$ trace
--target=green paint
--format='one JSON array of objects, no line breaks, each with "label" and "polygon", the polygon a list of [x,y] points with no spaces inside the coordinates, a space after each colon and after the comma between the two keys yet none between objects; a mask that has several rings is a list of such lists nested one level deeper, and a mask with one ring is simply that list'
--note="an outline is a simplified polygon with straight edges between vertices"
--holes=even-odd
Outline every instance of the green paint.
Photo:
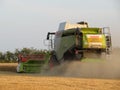
[{"label": "green paint", "polygon": [[48,65],[48,63],[50,59],[50,54],[45,54],[45,59],[43,60],[27,60],[27,62],[21,62],[20,65],[19,70],[20,68],[19,72],[41,72],[41,68],[42,69],[44,65]]}]

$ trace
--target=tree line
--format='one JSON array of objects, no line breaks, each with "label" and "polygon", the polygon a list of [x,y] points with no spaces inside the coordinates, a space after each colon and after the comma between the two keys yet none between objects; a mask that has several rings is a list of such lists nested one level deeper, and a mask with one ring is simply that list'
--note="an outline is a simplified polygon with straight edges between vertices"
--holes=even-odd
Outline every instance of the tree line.
[{"label": "tree line", "polygon": [[11,63],[9,62],[13,63],[11,62],[17,62],[18,60],[18,55],[20,54],[25,55],[25,54],[27,55],[31,55],[36,54],[34,55],[41,54],[45,54],[50,52],[46,50],[40,50],[32,48],[24,48],[20,50],[18,49],[17,48],[14,52],[8,51],[4,53],[2,52],[0,52],[0,63],[8,62]]}]

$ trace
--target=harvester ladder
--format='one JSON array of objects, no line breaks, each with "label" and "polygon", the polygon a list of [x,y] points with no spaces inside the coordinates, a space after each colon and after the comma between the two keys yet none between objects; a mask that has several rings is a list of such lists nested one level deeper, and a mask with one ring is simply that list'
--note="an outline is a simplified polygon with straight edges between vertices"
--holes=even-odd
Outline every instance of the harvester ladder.
[{"label": "harvester ladder", "polygon": [[106,52],[109,53],[112,49],[111,37],[110,28],[108,27],[104,27],[102,33],[103,31],[103,33],[106,37],[106,46],[107,44]]}]

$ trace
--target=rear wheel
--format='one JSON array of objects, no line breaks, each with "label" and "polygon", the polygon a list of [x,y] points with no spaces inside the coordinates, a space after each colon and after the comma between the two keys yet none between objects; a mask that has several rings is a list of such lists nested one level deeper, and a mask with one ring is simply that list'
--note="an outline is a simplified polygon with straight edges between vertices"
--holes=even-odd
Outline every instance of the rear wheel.
[{"label": "rear wheel", "polygon": [[76,53],[75,58],[77,60],[81,60],[84,56],[83,52],[81,52],[77,54]]},{"label": "rear wheel", "polygon": [[49,61],[49,66],[51,70],[54,66],[55,66],[59,64],[55,55],[52,55]]},{"label": "rear wheel", "polygon": [[101,55],[102,54],[102,50],[101,49],[97,49],[99,50],[96,50],[96,53]]}]

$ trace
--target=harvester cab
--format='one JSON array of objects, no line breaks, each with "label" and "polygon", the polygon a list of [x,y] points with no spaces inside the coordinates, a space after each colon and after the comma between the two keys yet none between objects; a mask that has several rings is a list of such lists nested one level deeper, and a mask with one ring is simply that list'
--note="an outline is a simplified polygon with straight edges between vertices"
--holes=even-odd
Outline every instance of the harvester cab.
[{"label": "harvester cab", "polygon": [[48,45],[48,49],[51,50],[49,51],[54,50],[54,42],[55,32],[48,32],[47,37],[48,42],[49,40],[47,47]]}]

